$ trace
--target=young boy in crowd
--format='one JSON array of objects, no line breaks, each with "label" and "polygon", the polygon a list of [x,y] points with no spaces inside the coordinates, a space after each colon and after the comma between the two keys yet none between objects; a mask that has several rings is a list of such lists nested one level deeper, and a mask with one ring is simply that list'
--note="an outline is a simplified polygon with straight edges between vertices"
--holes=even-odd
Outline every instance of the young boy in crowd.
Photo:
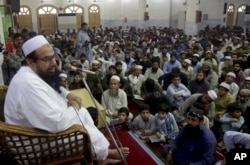
[{"label": "young boy in crowd", "polygon": [[118,118],[111,120],[111,124],[115,124],[114,125],[123,123],[128,122],[129,124],[130,119],[128,118],[129,114],[129,109],[126,107],[121,107],[118,111]]},{"label": "young boy in crowd", "polygon": [[150,113],[150,107],[146,104],[144,104],[140,106],[139,111],[140,109],[140,114],[134,118],[136,119],[133,120],[133,128],[136,132],[137,135],[142,139],[148,139],[148,136],[155,134],[155,120],[154,116]]},{"label": "young boy in crowd", "polygon": [[238,103],[236,102],[229,104],[227,108],[227,112],[219,119],[219,121],[221,124],[222,132],[223,134],[228,131],[239,131],[245,120],[244,119],[242,115],[242,109]]},{"label": "young boy in crowd", "polygon": [[82,79],[82,76],[80,72],[75,72],[73,76],[74,76],[73,81],[70,83],[69,88],[71,90],[83,88],[85,87],[84,83]]},{"label": "young boy in crowd", "polygon": [[176,137],[178,135],[179,131],[176,121],[172,113],[170,111],[170,107],[165,103],[163,103],[158,106],[158,111],[156,115],[155,114],[156,131],[156,135],[160,140],[162,142],[167,142],[171,143]]}]

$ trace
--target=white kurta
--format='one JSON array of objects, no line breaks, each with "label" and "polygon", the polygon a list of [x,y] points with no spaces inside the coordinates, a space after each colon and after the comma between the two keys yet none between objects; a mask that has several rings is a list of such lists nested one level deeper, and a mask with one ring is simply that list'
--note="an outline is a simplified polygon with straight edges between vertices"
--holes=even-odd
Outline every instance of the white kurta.
[{"label": "white kurta", "polygon": [[64,97],[67,95],[66,91],[62,92],[62,96],[52,88],[36,74],[28,67],[22,67],[15,76],[12,80],[7,93],[4,108],[4,113],[6,122],[10,124],[20,125],[28,127],[32,127],[37,128],[48,131],[54,133],[66,130],[68,128],[74,124],[84,125],[88,132],[96,154],[97,155],[96,160],[103,160],[107,158],[108,152],[109,143],[103,135],[95,126],[91,117],[85,108],[81,108],[79,112],[75,111],[73,107],[68,107]]},{"label": "white kurta", "polygon": [[4,86],[2,85],[4,85],[3,74],[2,70],[2,66],[4,59],[3,60],[3,55],[4,54],[0,53],[0,85]]}]

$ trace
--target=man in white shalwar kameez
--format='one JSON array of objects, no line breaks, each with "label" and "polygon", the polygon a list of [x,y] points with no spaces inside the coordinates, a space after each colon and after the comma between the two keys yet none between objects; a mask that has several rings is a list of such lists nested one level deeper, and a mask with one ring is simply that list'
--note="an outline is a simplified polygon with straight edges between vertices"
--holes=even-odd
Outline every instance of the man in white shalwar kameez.
[{"label": "man in white shalwar kameez", "polygon": [[[27,66],[21,67],[12,80],[7,92],[4,108],[5,122],[11,124],[37,128],[51,132],[56,133],[67,129],[74,124],[79,124],[84,126],[88,132],[93,146],[93,154],[95,155],[95,159],[101,164],[111,163],[112,164],[121,161],[117,150],[109,150],[109,143],[101,132],[94,126],[94,122],[86,109],[81,106],[81,99],[78,97],[72,94],[64,88],[58,85],[58,88],[50,84],[56,82],[55,75],[57,71],[54,52],[52,48],[43,36],[37,36],[24,43],[22,48],[26,57]],[[125,156],[129,153],[129,148],[123,148]]]}]

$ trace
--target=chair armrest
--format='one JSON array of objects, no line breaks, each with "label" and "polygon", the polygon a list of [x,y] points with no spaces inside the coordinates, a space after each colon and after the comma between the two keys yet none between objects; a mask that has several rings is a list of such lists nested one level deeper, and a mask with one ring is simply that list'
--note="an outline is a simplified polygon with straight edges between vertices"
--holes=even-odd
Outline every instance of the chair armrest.
[{"label": "chair armrest", "polygon": [[85,156],[87,163],[92,163],[92,158],[91,143],[89,135],[87,131],[83,126],[79,125],[74,125],[62,132],[56,133],[51,133],[42,130],[20,126],[7,124],[0,121],[0,143],[10,158],[16,160],[25,164],[42,164],[55,161],[60,161],[65,158],[69,159],[74,156],[78,155]]}]

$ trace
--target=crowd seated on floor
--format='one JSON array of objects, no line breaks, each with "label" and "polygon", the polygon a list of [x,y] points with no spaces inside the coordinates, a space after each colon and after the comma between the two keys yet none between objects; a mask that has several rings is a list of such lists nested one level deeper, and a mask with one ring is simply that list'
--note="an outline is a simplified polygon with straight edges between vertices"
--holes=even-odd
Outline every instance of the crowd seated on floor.
[{"label": "crowd seated on floor", "polygon": [[[116,124],[122,122],[129,122],[128,126],[136,131],[137,137],[147,142],[157,142],[168,146],[163,147],[167,161],[171,163],[179,161],[181,146],[182,142],[180,138],[192,140],[199,137],[199,144],[190,142],[190,148],[200,146],[211,147],[208,152],[216,153],[216,142],[221,149],[229,142],[227,138],[236,132],[246,138],[249,144],[250,121],[250,32],[248,28],[244,29],[240,27],[227,28],[219,25],[211,28],[207,27],[194,36],[186,35],[182,29],[176,29],[169,27],[150,27],[145,29],[133,27],[93,28],[86,28],[87,24],[83,24],[79,32],[71,32],[69,28],[66,32],[57,31],[53,34],[42,33],[53,46],[55,51],[55,59],[61,72],[59,77],[61,85],[68,90],[84,88],[85,86],[82,80],[85,79],[95,98],[100,101],[107,112],[107,120],[109,124]],[[29,32],[27,37],[22,33],[9,34],[14,44],[14,49],[5,51],[2,67],[3,76],[5,86],[9,85],[14,75],[25,62],[25,57],[21,48],[26,39],[38,35],[34,32]],[[196,156],[200,150],[196,148],[190,152],[190,157],[183,163],[206,162],[205,164],[212,164],[216,162],[216,158]],[[131,100],[138,106],[138,112],[129,112]],[[79,72],[74,69],[70,70],[71,67],[86,69],[92,72]],[[199,131],[209,136],[202,139]],[[85,38],[86,42],[82,43],[81,37]],[[82,31],[86,36],[80,36]],[[186,132],[193,133],[191,137]],[[221,161],[221,164],[225,163],[226,159]],[[226,152],[230,151],[226,145]],[[248,144],[243,146],[249,148]]]}]

